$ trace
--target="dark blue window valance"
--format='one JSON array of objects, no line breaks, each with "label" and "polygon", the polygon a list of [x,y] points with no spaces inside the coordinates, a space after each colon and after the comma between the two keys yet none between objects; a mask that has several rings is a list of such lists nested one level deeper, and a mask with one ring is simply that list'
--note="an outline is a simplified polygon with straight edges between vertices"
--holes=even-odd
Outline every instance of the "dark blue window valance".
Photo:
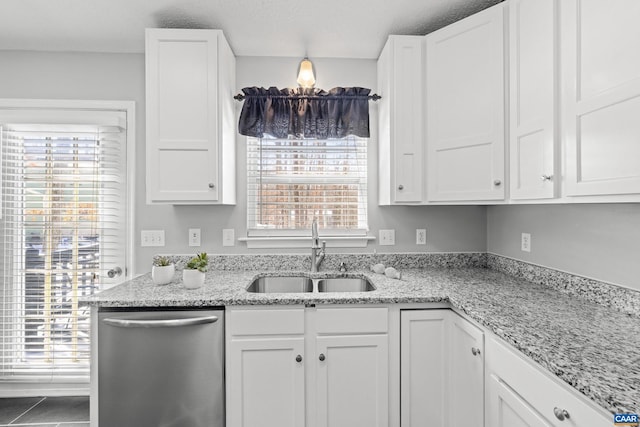
[{"label": "dark blue window valance", "polygon": [[376,99],[377,95],[370,95],[371,89],[356,87],[345,88],[337,87],[327,91],[313,88],[281,89],[273,87],[268,88],[248,87],[242,89],[244,102],[240,116],[238,128],[240,134],[253,137],[296,138],[323,139],[341,138],[351,135],[362,137],[369,137],[369,98]]}]

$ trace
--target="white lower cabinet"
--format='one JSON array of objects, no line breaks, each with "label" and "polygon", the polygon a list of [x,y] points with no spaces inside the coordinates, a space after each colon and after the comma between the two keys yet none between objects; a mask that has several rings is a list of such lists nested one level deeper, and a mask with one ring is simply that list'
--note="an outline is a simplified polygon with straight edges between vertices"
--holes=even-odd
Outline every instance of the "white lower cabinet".
[{"label": "white lower cabinet", "polygon": [[451,340],[449,348],[450,353],[449,360],[449,423],[449,427],[458,427],[483,426],[484,412],[484,332],[451,310],[450,315],[450,336]]},{"label": "white lower cabinet", "polygon": [[389,423],[388,309],[383,307],[339,308],[270,307],[266,308],[241,307],[227,309],[226,385],[227,389],[227,427],[387,427]]},{"label": "white lower cabinet", "polygon": [[317,367],[316,383],[318,412],[317,421],[318,427],[357,426],[379,427],[388,425],[388,336],[384,335],[355,335],[318,337],[316,341],[316,350],[319,356]]},{"label": "white lower cabinet", "polygon": [[486,375],[487,379],[486,400],[486,425],[492,427],[536,426],[577,427],[603,427],[612,425],[611,415],[594,405],[585,398],[549,375],[499,339],[492,337],[486,341]]},{"label": "white lower cabinet", "polygon": [[304,425],[304,367],[301,356],[304,352],[304,338],[302,336],[295,338],[272,338],[235,340],[228,350],[227,379],[238,379],[230,385],[227,403],[229,424],[247,427],[273,426],[286,427],[298,427]]},{"label": "white lower cabinet", "polygon": [[448,309],[436,310],[402,310],[401,318],[401,427],[442,426],[483,426],[484,412],[484,358],[483,331]]},{"label": "white lower cabinet", "polygon": [[611,426],[610,414],[530,360],[502,340],[448,308],[364,306],[271,306],[263,307],[229,307],[226,314],[226,427],[600,427]]},{"label": "white lower cabinet", "polygon": [[489,375],[487,387],[487,424],[496,427],[547,427],[551,426],[534,408],[520,397],[507,385],[494,375]]}]

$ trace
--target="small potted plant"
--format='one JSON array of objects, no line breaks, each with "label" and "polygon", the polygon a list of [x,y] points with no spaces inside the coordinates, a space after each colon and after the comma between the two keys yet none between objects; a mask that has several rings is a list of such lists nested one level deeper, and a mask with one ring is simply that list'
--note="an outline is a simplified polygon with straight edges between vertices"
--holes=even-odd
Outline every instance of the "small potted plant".
[{"label": "small potted plant", "polygon": [[199,288],[204,284],[205,274],[208,268],[208,256],[206,252],[196,254],[196,256],[190,259],[185,266],[183,272],[183,282],[185,287],[191,289]]},{"label": "small potted plant", "polygon": [[174,276],[175,270],[175,265],[171,262],[169,258],[161,256],[154,260],[152,268],[152,278],[153,282],[157,285],[162,285],[167,284],[171,282]]}]

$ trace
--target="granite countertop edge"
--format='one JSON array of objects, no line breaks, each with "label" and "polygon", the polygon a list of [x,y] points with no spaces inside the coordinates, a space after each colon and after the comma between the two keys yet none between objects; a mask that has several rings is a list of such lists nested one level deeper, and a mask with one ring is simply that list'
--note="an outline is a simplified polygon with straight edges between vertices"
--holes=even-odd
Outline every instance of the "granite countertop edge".
[{"label": "granite countertop edge", "polygon": [[246,288],[258,275],[305,275],[317,278],[338,274],[334,271],[315,273],[295,271],[209,271],[204,286],[197,289],[187,289],[182,285],[178,271],[170,284],[154,285],[149,273],[82,300],[92,306],[101,308],[164,307],[197,307],[253,305],[406,304],[445,303],[464,313],[610,413],[640,412],[640,391],[637,387],[640,376],[640,363],[634,350],[640,347],[640,319],[604,306],[564,294],[554,289],[494,270],[474,267],[458,268],[431,268],[404,270],[401,281],[367,271],[352,271],[348,275],[368,278],[377,289],[371,292],[338,293],[264,294],[246,292]]}]

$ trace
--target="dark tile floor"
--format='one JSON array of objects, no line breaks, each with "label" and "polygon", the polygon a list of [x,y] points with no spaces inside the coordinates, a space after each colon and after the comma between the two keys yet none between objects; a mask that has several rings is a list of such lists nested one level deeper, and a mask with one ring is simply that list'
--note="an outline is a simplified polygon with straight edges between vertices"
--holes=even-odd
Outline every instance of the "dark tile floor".
[{"label": "dark tile floor", "polygon": [[0,398],[0,426],[58,427],[89,427],[89,397],[39,397],[17,398]]}]

